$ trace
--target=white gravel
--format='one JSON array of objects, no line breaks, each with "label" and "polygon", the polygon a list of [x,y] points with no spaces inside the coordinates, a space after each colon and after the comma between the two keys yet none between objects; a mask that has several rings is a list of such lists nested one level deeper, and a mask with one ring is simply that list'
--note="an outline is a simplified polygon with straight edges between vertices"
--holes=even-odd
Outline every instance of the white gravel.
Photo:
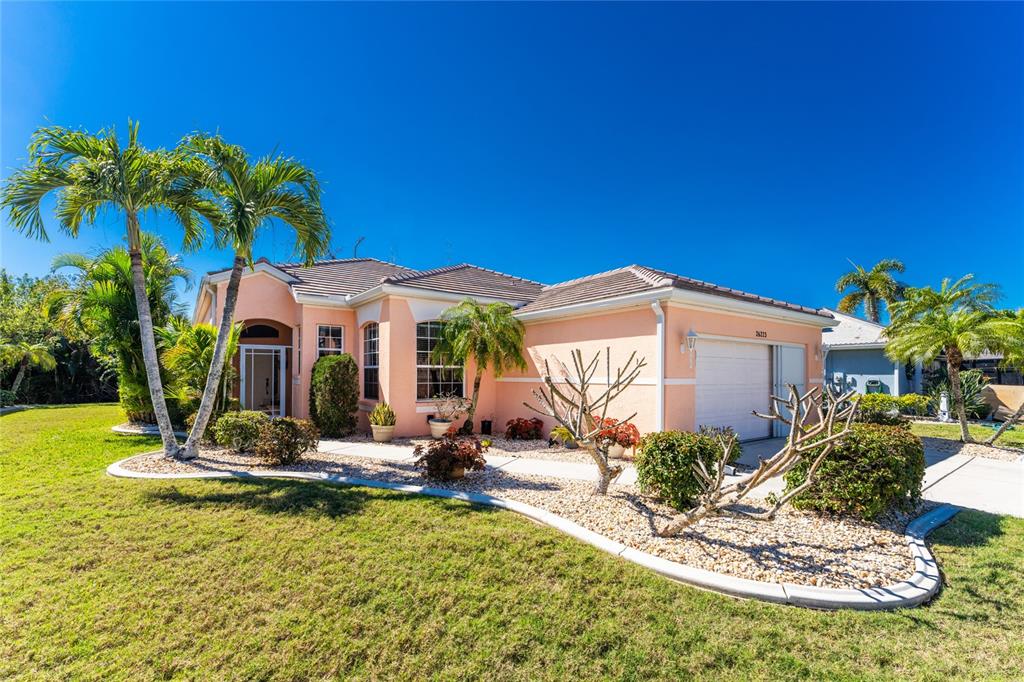
[{"label": "white gravel", "polygon": [[[684,564],[741,577],[770,582],[785,582],[840,588],[860,588],[892,584],[912,575],[914,568],[902,534],[907,521],[923,512],[926,506],[912,515],[891,517],[878,524],[785,509],[771,522],[729,517],[713,517],[701,521],[678,538],[659,538],[654,533],[675,513],[671,508],[643,495],[633,486],[613,486],[608,496],[595,495],[591,483],[514,474],[494,469],[470,473],[460,482],[427,481],[413,465],[319,452],[307,454],[301,462],[280,469],[326,472],[347,476],[478,492],[520,501],[548,510],[621,543]],[[254,457],[212,448],[190,463],[167,460],[158,453],[142,454],[123,463],[124,468],[140,472],[165,473],[254,470],[263,468]],[[754,499],[749,507],[756,508],[762,502]]]}]

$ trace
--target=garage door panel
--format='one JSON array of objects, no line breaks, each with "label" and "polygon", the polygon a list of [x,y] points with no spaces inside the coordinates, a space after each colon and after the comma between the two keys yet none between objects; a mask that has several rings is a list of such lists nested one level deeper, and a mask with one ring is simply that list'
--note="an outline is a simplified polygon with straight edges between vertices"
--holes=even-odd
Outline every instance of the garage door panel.
[{"label": "garage door panel", "polygon": [[768,345],[721,341],[701,340],[697,353],[696,424],[700,426],[732,427],[742,440],[768,437],[770,430],[768,422],[753,415],[753,411],[768,413],[771,378],[770,351]]}]

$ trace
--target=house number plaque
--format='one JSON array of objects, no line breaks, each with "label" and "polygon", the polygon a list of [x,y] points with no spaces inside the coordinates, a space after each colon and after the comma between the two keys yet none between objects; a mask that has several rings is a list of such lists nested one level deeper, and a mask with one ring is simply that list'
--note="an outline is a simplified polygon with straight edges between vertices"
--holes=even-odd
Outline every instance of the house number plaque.
[{"label": "house number plaque", "polygon": [[758,338],[767,338],[767,335],[768,336],[766,331],[756,330],[754,335]]}]

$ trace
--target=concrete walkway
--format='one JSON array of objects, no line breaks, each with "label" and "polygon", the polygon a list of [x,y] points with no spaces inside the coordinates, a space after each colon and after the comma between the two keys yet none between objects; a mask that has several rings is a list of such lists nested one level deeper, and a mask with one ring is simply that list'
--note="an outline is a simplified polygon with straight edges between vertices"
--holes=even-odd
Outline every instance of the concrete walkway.
[{"label": "concrete walkway", "polygon": [[[953,504],[961,507],[1024,518],[1024,461],[1008,462],[964,455],[954,455],[926,448],[926,469],[923,491],[925,499]],[[513,473],[582,481],[596,481],[596,470],[593,464],[493,455],[486,455],[488,466]],[[413,446],[385,445],[368,442],[351,442],[332,440],[321,440],[320,450],[349,456],[411,463],[414,459]],[[744,443],[741,474],[756,466],[759,457],[768,457],[777,451],[784,439],[779,438]],[[777,477],[753,491],[759,496],[781,492],[785,483]],[[627,463],[617,483],[630,484],[636,483],[636,469]],[[727,476],[727,482],[736,478]]]}]

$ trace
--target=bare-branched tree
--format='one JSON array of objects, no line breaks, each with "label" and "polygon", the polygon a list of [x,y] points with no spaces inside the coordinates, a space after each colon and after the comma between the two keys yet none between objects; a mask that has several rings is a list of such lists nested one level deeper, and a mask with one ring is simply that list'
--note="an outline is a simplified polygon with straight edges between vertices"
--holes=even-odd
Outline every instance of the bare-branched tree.
[{"label": "bare-branched tree", "polygon": [[[609,463],[608,446],[597,437],[607,416],[608,406],[637,379],[646,362],[632,353],[623,366],[616,369],[614,376],[611,369],[610,348],[605,351],[605,381],[593,381],[601,363],[601,352],[586,364],[579,349],[571,351],[572,371],[562,362],[558,362],[561,378],[558,384],[552,376],[548,361],[544,361],[543,387],[531,391],[538,404],[522,403],[529,409],[552,418],[567,429],[578,444],[588,452],[596,463],[599,474],[596,490],[597,494],[606,494],[609,486],[622,472],[622,467]],[[620,421],[625,422],[635,417],[635,413]]]},{"label": "bare-branched tree", "polygon": [[[677,516],[657,534],[663,537],[674,536],[704,517],[722,514],[740,515],[761,520],[770,520],[788,502],[808,489],[813,483],[819,467],[835,446],[848,432],[857,407],[854,390],[838,396],[829,391],[827,405],[823,411],[819,388],[814,388],[801,396],[794,385],[788,385],[790,396],[786,399],[771,395],[770,415],[753,412],[756,416],[788,425],[789,433],[785,443],[779,451],[767,459],[761,459],[756,470],[739,480],[724,486],[725,467],[736,444],[735,436],[718,436],[722,453],[712,472],[701,461],[694,465],[694,472],[703,490],[693,508]],[[776,498],[770,509],[756,513],[730,509],[758,486],[770,479],[784,474],[804,459],[810,453],[815,457],[808,467],[806,479],[802,484]]]}]

